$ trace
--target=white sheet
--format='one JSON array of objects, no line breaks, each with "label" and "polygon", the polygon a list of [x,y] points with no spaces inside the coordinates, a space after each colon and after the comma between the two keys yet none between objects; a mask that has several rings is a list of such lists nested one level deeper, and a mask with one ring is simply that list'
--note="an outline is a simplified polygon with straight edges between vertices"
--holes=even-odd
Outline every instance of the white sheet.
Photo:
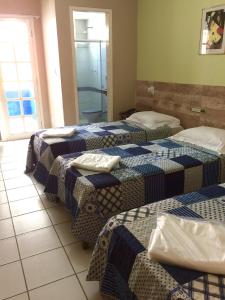
[{"label": "white sheet", "polygon": [[73,136],[76,132],[76,129],[74,128],[51,128],[53,129],[49,129],[44,132],[40,135],[42,138],[65,137],[69,137]]},{"label": "white sheet", "polygon": [[157,219],[157,226],[151,235],[148,250],[148,257],[151,259],[168,264],[187,268],[209,273],[225,275],[225,224],[223,223],[206,221],[198,219],[191,219],[183,218],[168,214],[160,214]]},{"label": "white sheet", "polygon": [[101,154],[98,154],[86,153],[71,162],[71,166],[75,166],[74,167],[83,169],[88,170],[100,172],[105,172],[107,173],[111,171],[114,167],[118,165],[122,157],[118,156],[113,156]]}]

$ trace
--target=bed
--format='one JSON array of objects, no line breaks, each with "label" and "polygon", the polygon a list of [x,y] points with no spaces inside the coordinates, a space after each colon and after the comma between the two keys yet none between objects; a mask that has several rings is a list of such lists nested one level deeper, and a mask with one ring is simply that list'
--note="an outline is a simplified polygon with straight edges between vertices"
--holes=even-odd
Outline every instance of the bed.
[{"label": "bed", "polygon": [[110,297],[110,299],[132,300],[143,299],[159,300],[169,299],[174,300],[225,299],[225,276],[209,274],[196,271],[154,262],[147,257],[147,250],[151,232],[156,226],[156,218],[158,212],[168,212],[175,215],[225,222],[225,184],[221,184],[205,188],[195,192],[165,200],[125,212],[111,218],[104,227],[99,236],[93,253],[89,270],[87,280],[100,282],[100,289],[103,294]]},{"label": "bed", "polygon": [[73,232],[78,239],[90,245],[95,243],[98,235],[104,225],[110,217],[121,212],[137,207],[181,194],[198,190],[202,187],[213,185],[225,181],[225,156],[218,154],[206,149],[183,142],[176,142],[168,138],[144,143],[123,145],[106,149],[101,149],[90,151],[92,153],[101,153],[121,156],[120,166],[109,173],[98,173],[74,168],[70,166],[71,162],[83,153],[76,153],[58,157],[55,161],[51,170],[45,191],[48,198],[52,200],[57,197],[66,204],[66,207],[71,210],[73,217]]},{"label": "bed", "polygon": [[154,139],[168,137],[181,130],[183,128],[179,126],[172,127],[166,126],[161,126],[155,129],[150,129],[145,126],[132,122],[124,121],[117,121],[119,122],[103,123],[99,123],[81,126],[74,126],[77,132],[74,136],[65,138],[42,138],[43,130],[32,135],[29,143],[28,150],[26,168],[26,173],[34,172],[34,178],[44,185],[47,180],[50,169],[55,158],[60,155],[94,149],[111,147],[117,145],[149,141]]}]

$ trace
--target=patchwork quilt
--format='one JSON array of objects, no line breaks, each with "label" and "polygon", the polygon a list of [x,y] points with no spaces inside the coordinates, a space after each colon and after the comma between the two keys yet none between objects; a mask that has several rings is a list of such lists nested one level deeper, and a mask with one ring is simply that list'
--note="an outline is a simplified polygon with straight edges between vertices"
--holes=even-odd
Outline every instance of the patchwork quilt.
[{"label": "patchwork quilt", "polygon": [[107,223],[101,232],[96,244],[92,257],[87,279],[90,280],[100,281],[100,287],[102,293],[115,299],[128,300],[145,299],[154,300],[199,300],[203,299],[208,300],[225,299],[225,276],[219,276],[154,262],[147,257],[147,250],[151,232],[156,226],[157,213],[162,212],[167,212],[179,216],[183,216],[225,222],[225,184],[208,187],[185,195],[179,196],[125,212],[111,218]]},{"label": "patchwork quilt", "polygon": [[81,126],[74,126],[78,132],[73,137],[65,138],[51,138],[43,139],[40,135],[45,131],[40,131],[31,136],[28,150],[26,168],[26,173],[34,171],[34,177],[43,184],[46,183],[50,169],[55,158],[60,155],[77,152],[101,148],[106,148],[124,144],[143,142],[153,140],[153,139],[169,137],[181,129],[179,128],[172,129],[166,126],[153,130],[148,129],[145,127],[138,126],[124,121],[117,121],[119,122],[103,123],[99,123]]},{"label": "patchwork quilt", "polygon": [[203,187],[219,183],[225,178],[225,158],[217,155],[205,149],[201,149],[181,142],[177,143],[169,139],[163,139],[145,143],[123,145],[106,149],[106,148],[90,151],[96,153],[102,153],[112,155],[118,155],[122,158],[119,166],[109,173],[98,173],[74,168],[70,166],[71,161],[83,153],[78,153],[60,156],[56,159],[50,172],[45,192],[49,198],[56,196],[66,203],[67,208],[71,210],[73,217],[73,232],[78,239],[89,244],[94,244],[99,233],[109,218],[121,212],[137,207],[181,194],[198,190]]}]

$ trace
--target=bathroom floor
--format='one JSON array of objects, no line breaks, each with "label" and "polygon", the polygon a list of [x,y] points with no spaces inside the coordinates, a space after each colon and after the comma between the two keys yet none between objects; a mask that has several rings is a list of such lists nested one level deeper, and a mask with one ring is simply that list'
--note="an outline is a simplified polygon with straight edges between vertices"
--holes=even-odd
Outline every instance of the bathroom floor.
[{"label": "bathroom floor", "polygon": [[30,176],[24,175],[26,157],[28,140],[22,140],[20,141],[0,142],[0,258],[0,300],[6,299],[17,300],[47,300],[51,299],[58,300],[81,300],[85,299],[96,300],[102,299],[98,291],[98,283],[94,282],[86,282],[85,278],[91,255],[92,250],[83,250],[80,242],[76,241],[70,230],[71,224],[71,220],[70,213],[64,209],[63,205],[57,205],[48,201],[43,193],[43,187],[39,184]]}]

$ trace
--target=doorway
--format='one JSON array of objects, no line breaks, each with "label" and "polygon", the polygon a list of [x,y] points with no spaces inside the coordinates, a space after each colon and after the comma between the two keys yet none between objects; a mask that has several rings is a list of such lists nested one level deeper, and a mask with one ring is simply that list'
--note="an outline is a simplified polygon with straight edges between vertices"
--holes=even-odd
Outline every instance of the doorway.
[{"label": "doorway", "polygon": [[0,112],[1,136],[3,140],[16,139],[28,137],[33,132],[40,128],[40,122],[38,110],[37,74],[36,73],[34,61],[33,32],[30,19],[20,18],[16,18],[0,17],[0,99]]},{"label": "doorway", "polygon": [[111,11],[99,11],[72,9],[72,16],[74,57],[75,81],[78,116],[79,123],[82,124],[108,121],[112,119],[112,61],[111,38]]}]

